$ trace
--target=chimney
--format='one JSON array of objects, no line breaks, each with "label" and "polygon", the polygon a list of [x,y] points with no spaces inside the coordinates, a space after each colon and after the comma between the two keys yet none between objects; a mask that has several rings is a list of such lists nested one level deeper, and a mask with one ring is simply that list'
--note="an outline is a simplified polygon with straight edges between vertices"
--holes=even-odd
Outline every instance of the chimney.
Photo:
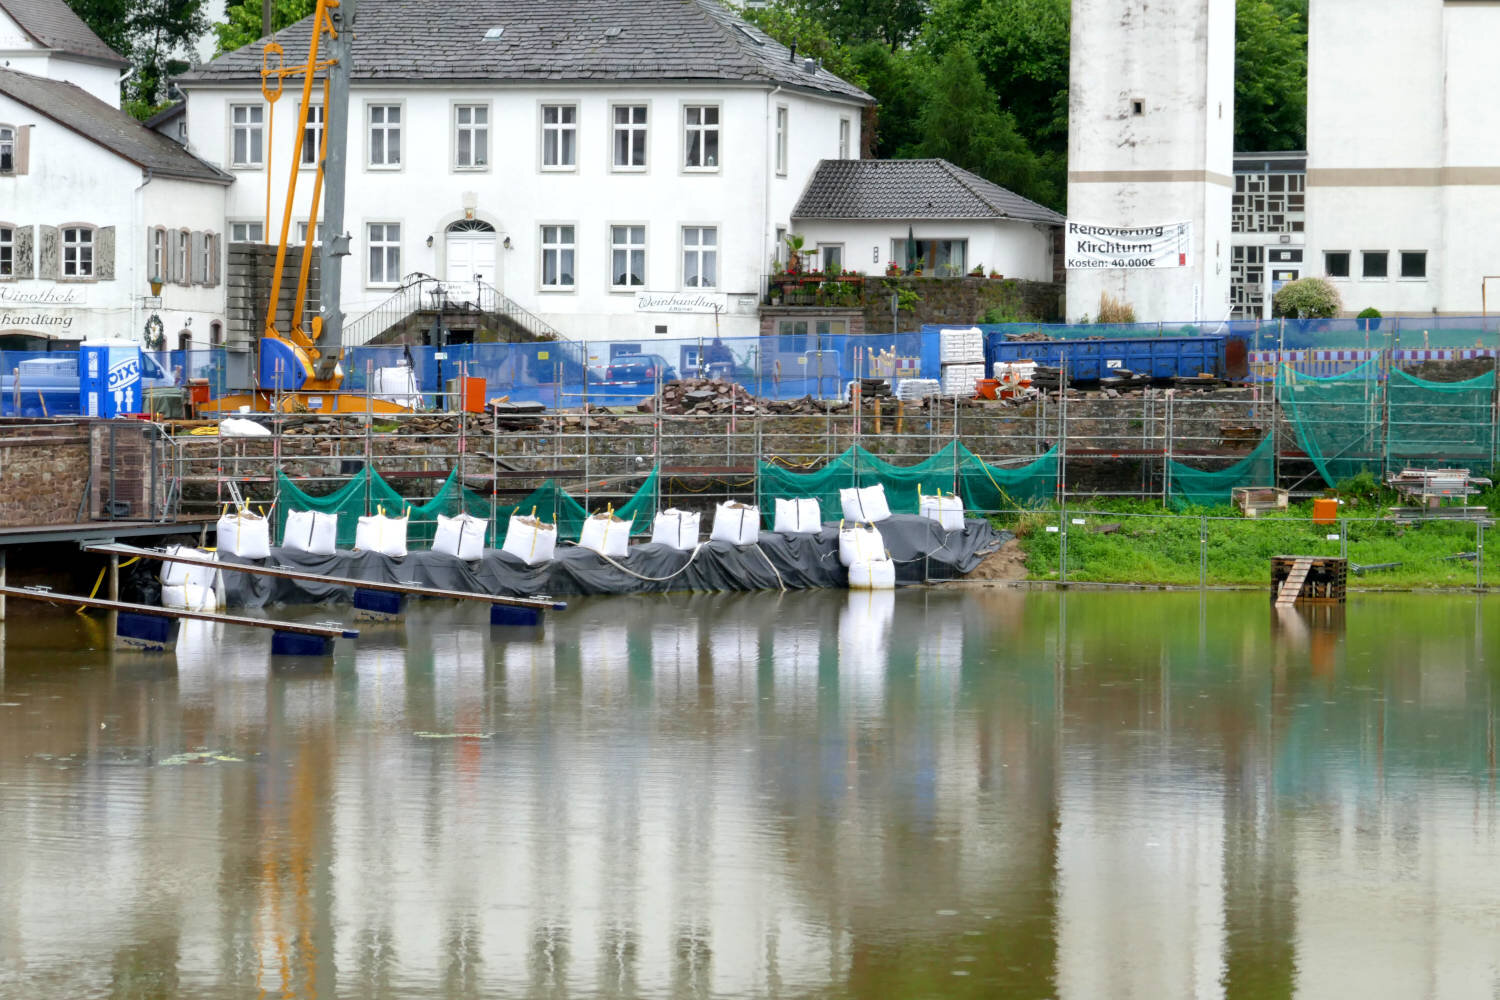
[{"label": "chimney", "polygon": [[795,62],[796,58],[796,45],[795,42],[790,45],[789,54],[789,62]]}]

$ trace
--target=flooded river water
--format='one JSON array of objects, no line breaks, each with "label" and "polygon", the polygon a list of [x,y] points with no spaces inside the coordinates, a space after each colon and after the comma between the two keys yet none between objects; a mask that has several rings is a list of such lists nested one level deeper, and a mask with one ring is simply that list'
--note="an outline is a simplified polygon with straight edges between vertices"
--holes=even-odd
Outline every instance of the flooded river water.
[{"label": "flooded river water", "polygon": [[[1469,597],[1357,596],[1346,608],[1277,619],[1264,595],[909,590],[893,595],[817,593],[578,600],[538,637],[492,636],[484,608],[418,604],[405,625],[377,627],[317,666],[270,658],[269,633],[186,623],[175,658],[110,652],[104,621],[11,601],[0,674],[0,997],[976,997],[1488,997],[1500,994],[1500,834],[1496,774],[1500,601]],[[282,613],[321,621],[348,610],[306,609]]]}]

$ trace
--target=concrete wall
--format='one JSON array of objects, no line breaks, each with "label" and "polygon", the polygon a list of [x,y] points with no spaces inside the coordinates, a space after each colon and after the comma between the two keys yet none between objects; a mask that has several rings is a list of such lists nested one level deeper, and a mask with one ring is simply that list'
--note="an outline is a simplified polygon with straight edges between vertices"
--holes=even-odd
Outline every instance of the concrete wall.
[{"label": "concrete wall", "polygon": [[[1500,118],[1492,96],[1500,79],[1491,44],[1500,32],[1500,9],[1485,3],[1415,4],[1398,0],[1320,0],[1310,10],[1308,109],[1308,274],[1325,275],[1328,251],[1351,253],[1351,275],[1334,279],[1349,313],[1371,305],[1388,314],[1479,314],[1483,275],[1497,273],[1492,235],[1500,225],[1500,159],[1493,142]],[[1361,255],[1366,251],[1388,252],[1388,275],[1382,278],[1364,278]],[[1401,278],[1401,251],[1426,251],[1426,277]],[[1400,73],[1379,73],[1380,66],[1400,66]]]},{"label": "concrete wall", "polygon": [[1180,321],[1226,317],[1229,300],[1230,197],[1232,186],[1234,0],[1072,0],[1068,215],[1070,220],[1101,225],[1133,227],[1191,221],[1195,232],[1189,267],[1147,270],[1074,270],[1068,277],[1067,316],[1072,320],[1097,313],[1101,291],[1132,303],[1140,321]]},{"label": "concrete wall", "polygon": [[[652,337],[660,324],[670,337],[713,336],[713,314],[637,314],[634,290],[615,291],[609,285],[609,227],[614,223],[646,226],[646,291],[682,290],[682,226],[711,225],[719,228],[719,293],[728,296],[720,328],[725,336],[755,334],[757,297],[773,251],[775,227],[788,225],[790,212],[819,159],[837,156],[840,118],[850,120],[852,156],[861,147],[859,105],[752,86],[642,85],[434,88],[354,86],[352,96],[346,224],[354,240],[344,276],[344,311],[353,320],[391,296],[393,285],[369,281],[367,224],[381,221],[401,224],[401,273],[420,271],[448,279],[444,232],[468,213],[496,228],[496,270],[484,279],[571,337]],[[229,220],[260,220],[266,213],[265,169],[237,169],[228,160],[230,104],[262,102],[258,87],[228,89],[197,86],[188,95],[189,149],[237,174],[225,211]],[[645,103],[649,106],[648,166],[643,172],[620,172],[611,168],[610,105],[621,102]],[[719,104],[722,123],[720,169],[703,173],[683,169],[683,104]],[[489,103],[491,163],[483,169],[456,169],[453,160],[453,106],[459,103]],[[578,104],[577,167],[569,170],[542,169],[540,148],[542,103]],[[576,284],[571,291],[541,287],[540,230],[544,223],[576,226]],[[404,122],[401,166],[395,170],[370,167],[365,119],[370,104],[400,104]],[[271,169],[273,229],[278,228],[293,143],[296,97],[277,103]],[[775,106],[788,108],[788,170],[783,177],[775,169]],[[302,169],[294,217],[306,220],[313,172]]]},{"label": "concrete wall", "polygon": [[39,45],[6,14],[0,10],[0,67],[39,76],[69,81],[113,107],[119,107],[119,69],[55,52]]}]

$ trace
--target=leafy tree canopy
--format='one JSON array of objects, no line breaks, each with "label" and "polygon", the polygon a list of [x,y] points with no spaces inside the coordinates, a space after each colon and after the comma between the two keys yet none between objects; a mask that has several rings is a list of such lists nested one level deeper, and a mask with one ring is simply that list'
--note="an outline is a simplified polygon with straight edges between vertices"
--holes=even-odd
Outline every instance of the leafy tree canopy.
[{"label": "leafy tree canopy", "polygon": [[99,37],[133,64],[134,72],[122,85],[122,106],[141,117],[148,116],[165,103],[167,84],[171,76],[189,68],[188,58],[192,43],[209,28],[204,0],[69,0],[75,11]]},{"label": "leafy tree canopy", "polygon": [[[262,38],[262,0],[232,0],[226,10],[226,21],[214,25],[220,55],[233,51]],[[312,14],[316,5],[315,0],[273,0],[272,30],[277,31]]]},{"label": "leafy tree canopy", "polygon": [[1307,0],[1238,0],[1236,8],[1235,98],[1235,146],[1239,151],[1276,151],[1306,148]]}]

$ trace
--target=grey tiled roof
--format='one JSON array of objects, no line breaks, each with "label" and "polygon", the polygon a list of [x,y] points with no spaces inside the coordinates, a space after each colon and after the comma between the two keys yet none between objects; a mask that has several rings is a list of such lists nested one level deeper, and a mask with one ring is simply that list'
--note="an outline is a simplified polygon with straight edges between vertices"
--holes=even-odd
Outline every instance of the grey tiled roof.
[{"label": "grey tiled roof", "polygon": [[[231,177],[188,153],[184,148],[167,137],[150,129],[131,115],[96,98],[71,83],[0,69],[0,92],[158,176],[230,183]],[[44,155],[33,145],[33,155]]]},{"label": "grey tiled roof", "polygon": [[0,7],[29,35],[44,46],[118,66],[128,66],[128,62],[103,42],[69,6],[64,0],[0,0]]},{"label": "grey tiled roof", "polygon": [[[360,0],[354,51],[355,80],[558,82],[684,80],[744,81],[812,90],[868,102],[870,95],[821,68],[808,72],[801,57],[792,62],[788,50],[714,0]],[[258,80],[262,47],[256,42],[181,75],[182,83]],[[311,28],[310,17],[276,34],[288,61],[305,59]],[[485,40],[487,29],[504,28],[499,40]]]},{"label": "grey tiled roof", "polygon": [[792,218],[896,220],[915,219],[985,219],[1004,218],[1061,225],[1066,220],[1056,212],[941,159],[908,160],[821,160],[792,214]]}]

